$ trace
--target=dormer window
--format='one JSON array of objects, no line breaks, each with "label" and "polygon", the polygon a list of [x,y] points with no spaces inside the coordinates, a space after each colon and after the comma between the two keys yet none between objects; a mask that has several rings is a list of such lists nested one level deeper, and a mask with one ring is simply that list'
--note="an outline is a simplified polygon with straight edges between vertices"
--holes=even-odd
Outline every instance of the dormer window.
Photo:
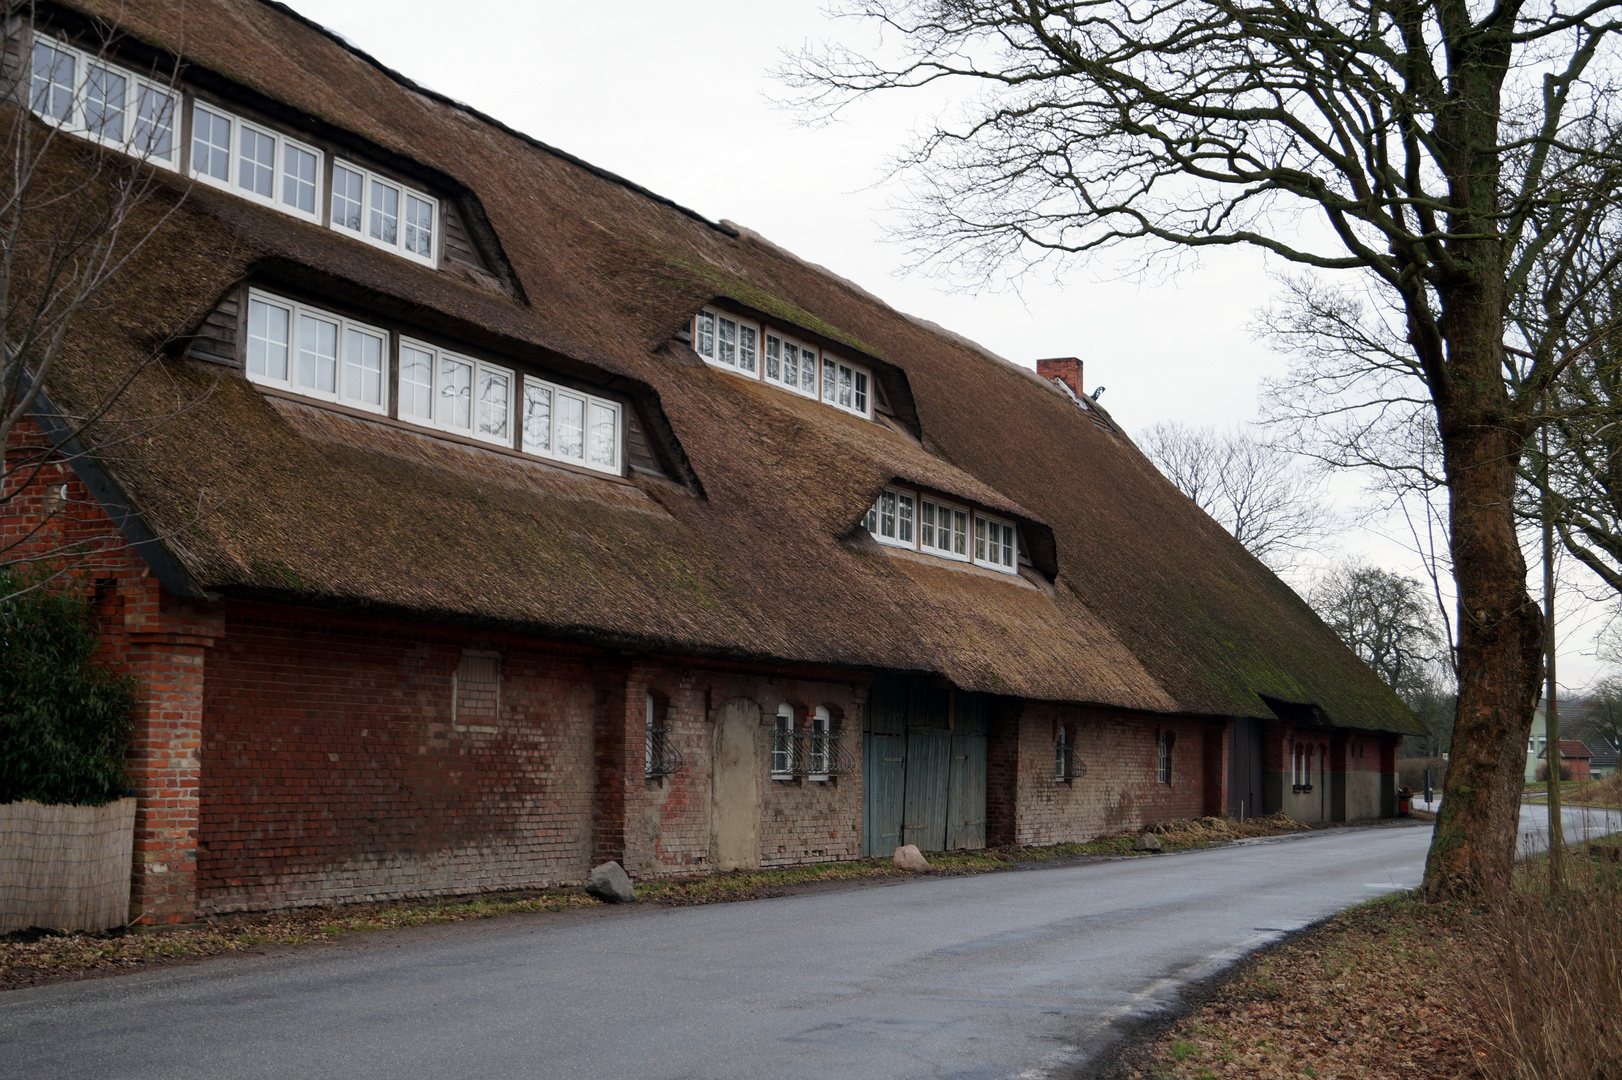
[{"label": "dormer window", "polygon": [[872,375],[866,368],[841,360],[795,337],[723,311],[706,308],[696,314],[692,329],[693,350],[708,363],[741,376],[762,381],[864,417],[871,417],[870,387]]},{"label": "dormer window", "polygon": [[346,161],[336,161],[333,166],[331,228],[349,233],[374,245],[429,265],[434,265],[436,260],[435,240],[438,202],[432,197]]},{"label": "dormer window", "polygon": [[384,330],[253,290],[249,299],[247,353],[247,374],[252,381],[285,389],[299,394],[377,413],[387,412],[388,336]]},{"label": "dormer window", "polygon": [[322,154],[316,149],[275,130],[244,119],[220,107],[199,101],[193,108],[191,174],[197,180],[253,201],[312,221],[318,220],[319,190]]},{"label": "dormer window", "polygon": [[1011,522],[902,488],[886,487],[864,519],[866,530],[880,543],[962,562],[972,562],[976,565],[1006,573],[1016,573],[1018,568],[1018,548],[1017,531]]},{"label": "dormer window", "polygon": [[37,116],[61,129],[167,168],[179,167],[176,139],[177,92],[172,88],[56,40],[41,37],[35,39],[30,64],[30,107]]}]

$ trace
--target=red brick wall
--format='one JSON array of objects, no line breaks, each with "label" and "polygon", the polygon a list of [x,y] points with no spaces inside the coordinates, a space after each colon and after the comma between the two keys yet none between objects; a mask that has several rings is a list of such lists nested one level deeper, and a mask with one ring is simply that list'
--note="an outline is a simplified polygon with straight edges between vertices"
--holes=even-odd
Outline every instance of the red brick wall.
[{"label": "red brick wall", "polygon": [[[220,911],[293,904],[462,892],[581,879],[592,853],[593,717],[599,706],[599,678],[585,655],[528,643],[494,642],[424,625],[353,621],[307,609],[230,601],[227,633],[209,656],[204,709],[198,889],[202,910]],[[500,710],[495,722],[453,723],[451,678],[462,662],[464,648],[501,652]]]},{"label": "red brick wall", "polygon": [[[1019,721],[1017,817],[1014,841],[1025,846],[1085,840],[1138,828],[1157,820],[1196,817],[1208,812],[1207,737],[1221,738],[1222,728],[1199,720],[1157,719],[1115,712],[1032,702],[1026,704]],[[1064,783],[1054,780],[1056,725],[1067,723],[1076,761],[1086,763],[1086,775]],[[1160,783],[1156,776],[1156,742],[1162,729],[1175,733],[1171,784]]]}]

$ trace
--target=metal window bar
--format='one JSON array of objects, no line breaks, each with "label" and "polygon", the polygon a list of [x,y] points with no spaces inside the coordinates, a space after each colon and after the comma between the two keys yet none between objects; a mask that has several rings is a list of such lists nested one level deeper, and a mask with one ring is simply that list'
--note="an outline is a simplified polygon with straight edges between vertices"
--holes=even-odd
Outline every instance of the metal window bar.
[{"label": "metal window bar", "polygon": [[1065,782],[1086,776],[1087,765],[1076,757],[1074,744],[1055,743],[1055,763],[1054,778],[1056,782]]},{"label": "metal window bar", "polygon": [[772,775],[780,777],[833,777],[851,775],[856,771],[856,761],[843,744],[843,732],[837,729],[820,732],[802,728],[790,731],[779,729],[774,730],[771,763]]},{"label": "metal window bar", "polygon": [[666,777],[672,775],[680,769],[684,762],[683,756],[675,746],[670,728],[662,727],[649,727],[646,732],[645,763],[645,774],[647,778]]}]

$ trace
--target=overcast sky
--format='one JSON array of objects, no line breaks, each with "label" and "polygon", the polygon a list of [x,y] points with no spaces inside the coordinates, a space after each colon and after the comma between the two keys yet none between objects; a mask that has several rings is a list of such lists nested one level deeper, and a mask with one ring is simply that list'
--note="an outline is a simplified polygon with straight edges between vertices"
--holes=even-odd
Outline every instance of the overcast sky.
[{"label": "overcast sky", "polygon": [[[1039,356],[1082,357],[1088,389],[1107,387],[1102,402],[1131,433],[1163,420],[1222,425],[1252,421],[1262,378],[1283,371],[1284,361],[1250,333],[1255,311],[1276,291],[1269,267],[1257,253],[1221,252],[1143,280],[1124,280],[1120,266],[1102,263],[1027,280],[1016,293],[962,292],[925,273],[902,274],[908,252],[886,236],[900,191],[886,182],[886,161],[941,101],[904,96],[858,104],[833,126],[809,127],[770,100],[788,92],[770,76],[786,50],[829,39],[866,46],[873,31],[826,15],[823,0],[657,0],[623,0],[611,6],[553,0],[460,0],[451,19],[442,0],[290,0],[293,7],[416,81],[468,104],[532,136],[620,174],[708,217],[736,222],[874,292],[893,306],[945,325],[1015,362],[1033,366]],[[1388,535],[1402,532],[1399,522],[1344,529],[1330,557],[1358,555],[1402,572],[1418,573],[1418,562]],[[1591,643],[1600,609],[1590,604],[1563,634],[1562,685],[1580,688],[1600,671]],[[1348,507],[1357,494],[1349,484],[1336,492]]]}]

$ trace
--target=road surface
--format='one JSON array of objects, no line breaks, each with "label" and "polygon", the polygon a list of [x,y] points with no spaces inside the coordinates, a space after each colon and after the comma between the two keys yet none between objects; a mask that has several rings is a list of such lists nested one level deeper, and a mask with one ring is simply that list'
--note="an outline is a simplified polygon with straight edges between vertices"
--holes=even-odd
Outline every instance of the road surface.
[{"label": "road surface", "polygon": [[1170,1004],[1184,983],[1212,974],[1245,952],[1346,906],[1419,882],[1430,830],[1398,827],[1328,831],[1187,853],[968,877],[920,878],[750,902],[693,907],[590,911],[579,916],[520,916],[418,931],[356,935],[346,944],[259,958],[225,958],[192,966],[0,994],[0,1077],[144,1080],[199,1078],[597,1080],[616,1078],[994,1078],[1062,1076],[1113,1041],[1118,1021]]}]

